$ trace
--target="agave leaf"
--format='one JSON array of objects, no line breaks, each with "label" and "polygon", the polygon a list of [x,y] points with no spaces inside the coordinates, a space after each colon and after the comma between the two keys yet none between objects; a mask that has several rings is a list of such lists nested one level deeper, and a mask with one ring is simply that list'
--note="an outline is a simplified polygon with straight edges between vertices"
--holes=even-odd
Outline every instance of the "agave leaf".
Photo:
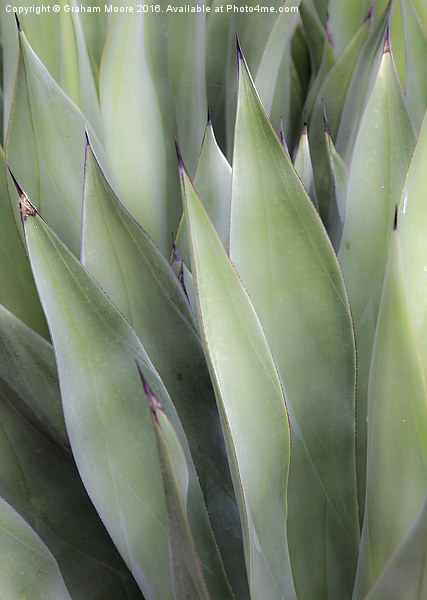
[{"label": "agave leaf", "polygon": [[331,192],[331,201],[329,207],[329,213],[328,220],[329,226],[328,233],[336,251],[338,251],[339,245],[341,241],[345,212],[345,201],[347,184],[349,169],[336,150],[334,145],[327,121],[325,120],[325,138],[332,182],[333,184]]},{"label": "agave leaf", "polygon": [[[6,148],[7,161],[30,194],[34,203],[75,254],[79,254],[80,240],[80,229],[85,139],[85,120],[83,115],[57,84],[31,49],[22,30],[19,30],[20,51],[15,95]],[[106,169],[106,160],[94,133],[91,134],[102,164]]]},{"label": "agave leaf", "polygon": [[[271,117],[271,112],[277,88],[280,84],[281,76],[283,70],[287,76],[284,86],[289,95],[290,89],[290,83],[289,79],[290,73],[290,40],[296,27],[298,20],[298,12],[287,12],[284,10],[277,18],[275,23],[272,29],[263,53],[256,75],[255,80],[257,88],[267,114]],[[289,112],[289,97],[285,103],[282,101],[285,95],[281,95],[282,111],[282,115],[286,123]],[[287,0],[284,4],[284,8],[289,10],[298,8],[302,0]]]},{"label": "agave leaf", "polygon": [[147,599],[157,596],[167,599],[172,597],[171,583],[164,566],[169,564],[164,499],[148,406],[144,402],[135,360],[139,361],[151,386],[166,405],[166,393],[135,333],[93,280],[40,217],[35,213],[25,219],[25,232],[31,262],[39,292],[49,324],[56,353],[64,412],[73,453],[85,486],[108,531]]},{"label": "agave leaf", "polygon": [[328,112],[328,123],[332,138],[336,138],[341,117],[352,76],[369,31],[369,22],[365,21],[358,30],[348,46],[328,72],[319,90],[313,106],[309,122],[309,139],[318,201],[320,213],[324,222],[328,223],[329,212],[330,190],[332,184],[327,156],[329,151],[325,145],[323,111],[323,104]]},{"label": "agave leaf", "polygon": [[386,36],[385,49],[373,91],[366,108],[359,130],[350,166],[343,233],[338,255],[349,296],[354,321],[358,355],[358,385],[357,389],[358,409],[358,452],[359,504],[363,507],[364,489],[364,469],[366,446],[366,407],[369,372],[372,348],[393,221],[412,153],[416,142],[415,132],[393,64]]},{"label": "agave leaf", "polygon": [[187,513],[187,500],[189,481],[189,474],[185,454],[177,436],[161,405],[152,393],[148,385],[142,376],[143,383],[148,399],[155,429],[160,466],[165,494],[168,518],[168,529],[172,576],[172,582],[175,598],[191,598],[195,600],[208,600],[210,596],[205,583],[198,553],[195,546]]},{"label": "agave leaf", "polygon": [[[388,25],[390,7],[389,5],[380,18],[376,21],[370,34],[362,50],[358,54],[358,58],[345,99],[345,103],[342,109],[335,141],[336,148],[345,162],[349,165],[361,119],[376,79],[384,48],[384,38]],[[332,107],[327,104],[328,113],[332,119],[333,112]],[[334,136],[334,125],[331,121],[331,131]],[[377,1],[374,8],[378,7]]]},{"label": "agave leaf", "polygon": [[62,578],[57,563],[43,542],[24,520],[2,499],[0,499],[0,557],[3,569],[0,578],[0,595],[11,600],[16,600],[27,597],[45,598],[47,600],[72,600]]},{"label": "agave leaf", "polygon": [[[52,334],[58,365],[61,391],[68,432],[74,456],[84,483],[113,540],[127,563],[147,600],[157,597],[172,599],[171,580],[164,568],[169,562],[165,502],[149,408],[141,399],[142,390],[135,361],[140,364],[146,379],[166,411],[185,448],[185,437],[167,391],[133,330],[95,282],[66,248],[28,202],[24,200],[22,206],[30,206],[25,223],[26,238],[33,270]],[[210,576],[224,589],[224,572],[216,556],[211,551]],[[201,494],[194,474],[194,498]]]},{"label": "agave leaf", "polygon": [[0,303],[2,304],[39,333],[45,337],[49,336],[45,319],[35,286],[29,263],[14,220],[8,196],[5,172],[5,159],[3,151],[0,145],[0,279],[2,283],[0,290]]},{"label": "agave leaf", "polygon": [[427,584],[426,544],[427,534],[427,503],[426,500],[408,532],[402,540],[381,573],[370,592],[366,595],[366,600],[399,600],[403,597],[407,600],[422,600]]},{"label": "agave leaf", "polygon": [[200,321],[217,396],[217,400],[236,494],[240,510],[250,593],[254,600],[295,598],[287,545],[286,498],[290,445],[287,413],[281,386],[271,354],[256,314],[243,286],[209,220],[181,163],[182,191],[192,248],[193,270],[196,278]]},{"label": "agave leaf", "polygon": [[311,200],[318,210],[315,191],[312,165],[307,130],[307,124],[305,122],[301,135],[294,159],[294,167]]},{"label": "agave leaf", "polygon": [[329,0],[329,12],[337,56],[341,55],[358,31],[371,4],[371,0],[347,0],[345,3],[339,0]]},{"label": "agave leaf", "polygon": [[369,386],[367,474],[366,503],[355,598],[364,598],[370,587],[377,578],[401,540],[408,531],[424,502],[427,491],[427,393],[417,346],[413,332],[404,282],[403,266],[398,235],[396,231],[392,235],[388,264],[383,289],[373,352]]},{"label": "agave leaf", "polygon": [[[136,600],[141,598],[138,587],[125,566],[91,503],[83,486],[71,453],[58,444],[51,430],[27,404],[24,398],[13,390],[4,380],[0,378],[0,495],[16,508],[44,540],[57,560],[66,583],[75,600]],[[44,379],[46,389],[52,397],[58,383]],[[44,400],[38,397],[39,405]],[[29,367],[25,372],[30,375]],[[41,383],[36,386],[41,389]]]},{"label": "agave leaf", "polygon": [[[115,14],[104,50],[100,75],[100,99],[106,151],[111,163],[117,182],[121,200],[129,211],[165,252],[168,245],[168,233],[165,228],[166,202],[166,155],[164,145],[164,131],[156,92],[148,65],[144,45],[144,12]],[[130,4],[136,6],[136,1]]]},{"label": "agave leaf", "polygon": [[[218,145],[216,140],[210,117],[207,124],[194,180],[194,185],[201,200],[227,252],[229,248],[231,178],[231,167]],[[185,222],[185,213],[183,213],[175,240],[176,246],[187,267],[191,269],[191,261],[187,226]]]},{"label": "agave leaf", "polygon": [[26,403],[52,431],[55,437],[65,448],[69,445],[61,405],[54,353],[51,344],[32,330],[0,304],[0,375],[23,399]]},{"label": "agave leaf", "polygon": [[205,14],[203,10],[206,4],[205,0],[196,0],[192,5],[201,9],[201,13],[179,14],[169,14],[168,23],[168,70],[174,97],[178,138],[183,155],[192,174],[196,167],[199,154],[199,150],[206,122],[207,105],[205,67]]},{"label": "agave leaf", "polygon": [[[49,72],[65,92],[81,109],[85,113],[98,135],[101,135],[99,105],[92,71],[80,19],[80,13],[64,10],[65,7],[79,8],[84,5],[85,9],[94,5],[86,0],[83,2],[59,0],[57,4],[61,10],[56,14],[51,10],[42,14],[38,14],[32,11],[34,4],[27,0],[16,0],[11,2],[11,6],[26,8],[28,13],[22,12],[19,16],[22,26],[27,33],[28,40],[34,50]],[[14,29],[14,19],[11,11],[5,20],[5,26]],[[18,54],[14,52],[14,65],[16,70]],[[12,43],[15,47],[15,38]]]},{"label": "agave leaf", "polygon": [[[354,343],[350,311],[342,279],[333,249],[316,211],[263,111],[245,63],[241,57],[239,69],[239,93],[233,166],[230,256],[253,302],[279,370],[289,408],[292,436],[291,468],[288,493],[289,511],[288,533],[290,553],[298,598],[348,597],[357,559],[358,537],[354,458],[354,402],[355,368]],[[341,558],[332,565],[327,558],[332,554]],[[317,564],[317,568],[307,573],[306,564]]]},{"label": "agave leaf", "polygon": [[[83,214],[82,245],[82,262],[134,328],[170,394],[187,435],[220,545],[229,552],[232,548],[238,556],[242,540],[224,527],[223,513],[227,512],[230,522],[235,521],[235,528],[239,532],[238,518],[215,399],[204,357],[199,334],[185,293],[167,261],[152,241],[121,205],[109,187],[89,146],[87,151]],[[206,530],[197,523],[196,542]],[[230,564],[229,571],[237,571],[239,561],[234,559]],[[197,476],[192,472],[192,489],[196,489]],[[215,548],[210,548],[210,555],[215,558]]]},{"label": "agave leaf", "polygon": [[313,73],[316,75],[319,71],[325,46],[325,42],[327,41],[327,32],[320,20],[312,0],[305,0],[300,7],[300,14],[305,30],[308,48],[309,48],[311,64]]},{"label": "agave leaf", "polygon": [[206,32],[206,74],[208,97],[208,102],[220,147],[224,149],[228,159],[232,154],[237,87],[236,70],[235,39],[238,34],[241,45],[247,49],[247,59],[255,71],[261,60],[266,44],[280,8],[285,5],[283,0],[270,0],[268,7],[260,4],[258,0],[249,0],[244,2],[248,9],[244,11],[241,6],[237,4],[225,6],[226,11],[220,7],[224,5],[222,0],[212,0],[211,5],[211,11],[207,19]]},{"label": "agave leaf", "polygon": [[425,378],[427,379],[427,298],[426,257],[427,245],[425,233],[427,229],[427,211],[425,177],[425,167],[427,159],[427,119],[425,119],[410,166],[403,190],[399,212],[399,228],[405,271],[405,281],[412,320],[423,365]]},{"label": "agave leaf", "polygon": [[402,13],[404,32],[403,40],[404,39],[406,54],[406,78],[405,91],[410,112],[417,130],[419,130],[423,121],[427,106],[427,77],[426,62],[424,59],[427,54],[427,39],[426,30],[423,26],[420,18],[413,4],[412,0],[401,1],[400,6]]}]

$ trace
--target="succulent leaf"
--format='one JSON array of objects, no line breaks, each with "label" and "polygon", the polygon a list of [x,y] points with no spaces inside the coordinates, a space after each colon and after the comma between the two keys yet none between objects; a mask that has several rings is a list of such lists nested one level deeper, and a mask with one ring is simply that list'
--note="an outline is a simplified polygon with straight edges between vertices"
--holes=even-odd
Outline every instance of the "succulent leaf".
[{"label": "succulent leaf", "polygon": [[[183,199],[189,230],[200,317],[206,351],[217,396],[218,408],[223,428],[236,495],[240,511],[250,592],[253,600],[295,598],[287,545],[286,499],[290,446],[288,418],[282,389],[270,351],[256,314],[244,288],[225,251],[181,163]],[[265,486],[266,476],[270,485]]]},{"label": "succulent leaf", "polygon": [[29,526],[4,500],[0,498],[0,557],[3,568],[0,578],[0,593],[3,597],[14,600],[28,596],[42,598],[49,600],[72,600],[65,585],[55,560],[42,541]]},{"label": "succulent leaf", "polygon": [[[288,536],[297,596],[303,598],[326,598],[331,591],[338,597],[346,597],[350,592],[352,577],[356,567],[358,539],[354,454],[354,430],[355,354],[351,316],[343,282],[334,252],[318,215],[263,111],[242,56],[239,68],[239,91],[233,166],[230,256],[255,307],[279,371],[289,408],[292,437],[291,467],[288,493],[289,511]],[[307,561],[324,566],[308,574],[304,566]],[[331,552],[341,558],[329,568],[327,557]]]}]

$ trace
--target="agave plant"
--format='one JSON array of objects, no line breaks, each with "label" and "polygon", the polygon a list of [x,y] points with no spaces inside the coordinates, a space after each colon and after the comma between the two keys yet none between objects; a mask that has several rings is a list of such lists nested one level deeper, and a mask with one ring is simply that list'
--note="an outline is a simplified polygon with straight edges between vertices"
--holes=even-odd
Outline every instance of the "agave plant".
[{"label": "agave plant", "polygon": [[351,0],[294,0],[228,5],[219,0],[147,4],[134,1],[59,1],[42,9],[26,0],[11,1],[0,12],[2,63],[2,116],[4,148],[0,154],[0,497],[0,597],[9,599],[284,600],[421,600],[426,596],[427,482],[427,207],[425,166],[427,159],[427,5],[425,0]]}]

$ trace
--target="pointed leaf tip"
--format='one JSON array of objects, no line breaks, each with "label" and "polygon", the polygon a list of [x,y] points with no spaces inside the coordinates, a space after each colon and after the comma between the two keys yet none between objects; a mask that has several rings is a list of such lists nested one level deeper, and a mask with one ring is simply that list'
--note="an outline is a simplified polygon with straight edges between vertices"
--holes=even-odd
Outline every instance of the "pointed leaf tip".
[{"label": "pointed leaf tip", "polygon": [[390,42],[390,20],[388,17],[387,22],[386,30],[385,34],[383,50],[383,55],[389,53],[391,53]]},{"label": "pointed leaf tip", "polygon": [[175,147],[178,161],[178,165],[180,170],[184,169],[185,171],[185,168],[181,153],[178,143],[177,139],[175,137]]},{"label": "pointed leaf tip", "polygon": [[326,107],[324,102],[322,98],[323,121],[325,134],[326,133],[328,136],[328,137],[332,137],[331,134],[329,125],[326,113]]},{"label": "pointed leaf tip", "polygon": [[244,57],[241,47],[239,37],[237,33],[236,35],[237,53],[238,59],[243,61],[245,60]]},{"label": "pointed leaf tip", "polygon": [[22,222],[24,223],[28,216],[35,216],[37,213],[37,211],[33,204],[30,201],[27,195],[18,181],[14,175],[8,164],[8,169],[11,176],[15,185],[17,191],[19,195],[20,209]]},{"label": "pointed leaf tip", "polygon": [[397,226],[398,212],[398,205],[396,205],[395,209],[394,222],[393,229],[394,231],[397,230]]},{"label": "pointed leaf tip", "polygon": [[157,422],[157,414],[156,414],[158,410],[163,410],[162,406],[155,396],[144,375],[141,368],[137,360],[136,363],[138,371],[142,384],[149,403],[150,409],[153,416]]},{"label": "pointed leaf tip", "polygon": [[18,31],[18,32],[22,32],[22,27],[20,22],[17,16],[16,12],[14,12],[16,23]]},{"label": "pointed leaf tip", "polygon": [[375,1],[377,0],[373,0],[369,9],[363,21],[363,23],[369,21],[372,27],[374,15]]}]

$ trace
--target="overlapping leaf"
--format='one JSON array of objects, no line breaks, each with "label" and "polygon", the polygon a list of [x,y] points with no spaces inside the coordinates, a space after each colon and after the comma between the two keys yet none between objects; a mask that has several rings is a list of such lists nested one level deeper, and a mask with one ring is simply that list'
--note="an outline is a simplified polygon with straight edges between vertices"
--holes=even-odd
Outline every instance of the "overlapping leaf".
[{"label": "overlapping leaf", "polygon": [[383,280],[388,254],[393,221],[416,140],[415,132],[394,67],[386,38],[385,49],[374,87],[362,120],[355,145],[350,167],[346,199],[346,207],[343,233],[338,256],[348,292],[354,320],[358,355],[358,449],[359,503],[363,506],[364,488],[364,469],[366,441],[366,403],[370,361]]},{"label": "overlapping leaf", "polygon": [[191,243],[194,273],[196,280],[201,326],[206,347],[206,355],[210,365],[237,498],[239,503],[245,548],[245,554],[251,598],[255,600],[292,599],[295,595],[287,547],[286,498],[290,445],[288,419],[282,389],[271,354],[256,314],[247,294],[199,200],[181,163],[183,197]]},{"label": "overlapping leaf", "polygon": [[423,364],[425,378],[427,379],[427,266],[426,262],[427,250],[427,239],[426,235],[427,227],[427,198],[425,180],[425,167],[427,159],[427,119],[425,119],[416,147],[405,183],[400,204],[399,215],[399,228],[405,271],[405,283],[408,294],[408,299],[413,325]]},{"label": "overlapping leaf", "polygon": [[42,541],[29,526],[4,500],[0,498],[0,558],[2,566],[2,571],[0,575],[0,592],[1,596],[10,600],[17,600],[27,597],[45,598],[47,600],[72,600],[63,580],[56,561]]},{"label": "overlapping leaf", "polygon": [[[6,149],[7,161],[16,175],[22,182],[38,208],[64,241],[78,255],[80,243],[80,229],[85,137],[85,118],[81,112],[59,87],[31,49],[22,30],[19,30],[20,50],[14,101],[9,128]],[[106,168],[106,160],[95,135],[91,134],[103,167]]]},{"label": "overlapping leaf", "polygon": [[1,282],[0,291],[0,303],[2,304],[39,333],[48,338],[48,332],[46,323],[34,283],[29,263],[13,217],[12,210],[9,200],[6,183],[6,168],[3,150],[0,146],[0,278]]},{"label": "overlapping leaf", "polygon": [[392,236],[390,253],[384,285],[373,352],[369,386],[367,478],[365,515],[363,528],[355,598],[364,598],[372,584],[377,578],[402,539],[407,534],[425,499],[427,491],[427,393],[420,359],[411,321],[405,287],[402,259],[397,231]]},{"label": "overlapping leaf", "polygon": [[[298,598],[327,598],[329,594],[347,598],[351,592],[351,582],[356,566],[358,539],[354,460],[354,402],[355,368],[354,344],[350,311],[336,257],[317,213],[263,111],[242,57],[240,61],[238,110],[233,165],[230,256],[253,302],[279,370],[289,408],[293,443],[289,487],[289,544]],[[307,574],[306,564],[322,565]],[[335,556],[332,567],[329,556]]]},{"label": "overlapping leaf", "polygon": [[[100,97],[105,146],[118,186],[120,198],[129,211],[165,252],[168,244],[168,233],[166,229],[166,154],[164,144],[164,134],[158,99],[148,64],[144,44],[144,12],[115,14],[104,50],[100,75]],[[131,5],[136,7],[136,1]]]},{"label": "overlapping leaf", "polygon": [[[121,205],[109,187],[89,146],[87,150],[82,237],[82,261],[136,331],[171,396],[187,436],[220,545],[224,550],[233,577],[244,578],[244,572],[238,572],[241,543],[238,532],[239,523],[215,400],[196,324],[185,294],[170,266],[153,242]],[[223,517],[225,511],[229,516],[229,523],[234,523],[237,534],[224,528]],[[193,467],[191,489],[195,490],[195,476]],[[233,553],[237,558],[230,558]]]}]

